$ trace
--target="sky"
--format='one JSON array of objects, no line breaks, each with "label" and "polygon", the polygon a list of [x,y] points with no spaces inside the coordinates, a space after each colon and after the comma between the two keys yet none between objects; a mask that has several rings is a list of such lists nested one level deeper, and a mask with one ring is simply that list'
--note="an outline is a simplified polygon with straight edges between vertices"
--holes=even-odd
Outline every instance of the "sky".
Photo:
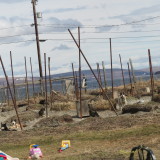
[{"label": "sky", "polygon": [[[135,69],[145,68],[149,68],[148,59],[148,48],[151,52],[153,66],[160,66],[160,16],[160,4],[159,0],[132,0],[84,0],[79,1],[77,0],[38,0],[36,7],[37,12],[41,12],[43,17],[38,19],[38,24],[39,36],[41,40],[45,39],[45,42],[40,42],[40,47],[43,71],[44,73],[44,53],[46,53],[47,57],[51,57],[51,73],[54,74],[68,72],[72,71],[71,64],[73,62],[76,70],[78,69],[78,61],[79,53],[77,47],[68,31],[69,28],[76,39],[78,38],[78,27],[80,27],[81,36],[81,49],[93,68],[96,68],[96,63],[100,63],[100,67],[103,60],[107,69],[110,68],[110,49],[109,38],[111,38],[112,45],[113,63],[113,68],[120,68],[119,58],[119,54],[121,54],[124,69],[127,68],[127,63],[130,57],[131,58]],[[10,57],[10,51],[12,52],[14,71],[15,76],[24,76],[25,72],[24,57],[26,57],[28,74],[30,75],[30,56],[32,60],[34,76],[39,76],[37,51],[35,37],[35,32],[34,27],[30,24],[34,24],[32,4],[31,5],[31,0],[0,0],[0,53],[8,76],[11,76]],[[86,62],[82,59],[82,69],[88,69]],[[3,76],[2,68],[0,66],[0,74]]]}]

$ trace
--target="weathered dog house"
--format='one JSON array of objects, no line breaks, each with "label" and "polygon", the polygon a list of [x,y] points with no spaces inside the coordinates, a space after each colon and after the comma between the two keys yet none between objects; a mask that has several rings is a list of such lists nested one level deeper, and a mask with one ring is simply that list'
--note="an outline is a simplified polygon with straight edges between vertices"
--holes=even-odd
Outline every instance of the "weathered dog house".
[{"label": "weathered dog house", "polygon": [[[89,113],[89,105],[88,107],[89,100],[82,100],[81,103],[82,113],[82,117],[86,117],[90,116]],[[80,103],[79,101],[76,101],[77,117],[81,118],[81,114]]]}]

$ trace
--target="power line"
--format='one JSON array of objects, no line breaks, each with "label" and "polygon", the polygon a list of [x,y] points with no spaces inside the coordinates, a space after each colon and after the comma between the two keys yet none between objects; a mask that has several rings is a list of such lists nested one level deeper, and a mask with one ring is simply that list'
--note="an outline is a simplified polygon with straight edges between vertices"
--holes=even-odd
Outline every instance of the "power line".
[{"label": "power line", "polygon": [[0,43],[0,45],[9,44],[20,43],[27,42],[36,41],[34,40],[23,40],[25,41],[20,41],[12,42],[8,42]]},{"label": "power line", "polygon": [[[81,25],[83,26],[80,25],[83,29],[84,26],[88,27],[86,26],[91,27],[91,26],[98,27],[110,27],[117,26],[128,25],[142,22],[155,19],[158,18],[160,18],[160,16],[156,16],[154,17],[148,18],[136,21],[132,21],[127,23],[118,24],[106,25]],[[41,26],[45,25],[43,26],[51,25],[59,25],[63,26],[63,25],[76,27],[79,26],[78,24],[43,24]],[[143,24],[141,25],[145,25],[147,24]]]},{"label": "power line", "polygon": [[4,28],[0,28],[0,30],[2,30],[14,28],[18,28],[25,27],[29,27],[31,25],[21,25],[19,26],[13,26]]},{"label": "power line", "polygon": [[[154,17],[148,18],[136,21],[132,21],[127,23],[118,24],[106,25],[88,25],[72,24],[42,24],[38,26],[42,26],[53,25],[51,26],[55,25],[53,26],[57,25],[59,29],[60,28],[62,28],[59,26],[67,26],[65,27],[61,27],[64,28],[71,27],[76,28],[74,27],[80,26],[85,28],[90,27],[112,27],[117,26],[132,25],[130,24],[135,25],[133,24],[140,25],[157,25],[155,24],[135,24],[138,23],[146,21],[155,19],[160,18],[160,16],[156,16]],[[32,27],[31,26],[30,24],[24,24],[26,25],[14,26],[4,28],[0,28],[0,30],[2,30],[14,28],[28,27]],[[158,22],[157,24],[159,24]]]},{"label": "power line", "polygon": [[[139,36],[135,37],[137,36],[131,37],[110,37],[113,39],[123,39],[130,38],[128,39],[137,38],[149,38],[150,37],[151,38],[156,37],[160,37],[160,35],[151,36],[153,35],[149,36],[151,35],[147,36]],[[4,36],[0,37],[1,38],[6,38],[20,36],[26,36],[35,34],[33,33],[29,33],[27,34],[20,34],[8,36]],[[92,39],[108,39],[110,38],[106,38],[102,37],[104,38],[83,38],[83,40]],[[41,35],[46,34],[55,34],[53,33],[47,32],[49,33],[45,32],[47,33],[40,33]],[[55,40],[71,40],[69,39],[52,39]],[[127,32],[117,32],[120,33],[129,33]],[[160,30],[154,30],[156,31],[160,31]],[[152,29],[151,33],[153,31]],[[150,32],[149,30],[148,32]],[[103,31],[102,33],[104,33]]]},{"label": "power line", "polygon": [[[112,42],[114,43],[118,43],[116,44],[123,43],[140,43],[155,42],[159,42],[160,40],[153,40],[149,41],[135,41],[127,42],[129,41],[125,42]],[[13,42],[8,42],[0,43],[0,45],[7,44],[19,43],[35,41],[35,39],[30,40],[19,41]],[[74,42],[72,40],[68,39],[46,39],[44,40],[55,41],[61,41],[70,42]],[[83,41],[87,40],[91,40],[89,38],[87,39],[81,39],[82,41],[82,43],[110,43],[106,41],[107,42],[102,41],[104,42],[98,42],[100,41],[94,42],[96,41],[92,42],[87,42],[89,41],[85,42]],[[100,38],[105,40],[107,39],[105,38]]]}]

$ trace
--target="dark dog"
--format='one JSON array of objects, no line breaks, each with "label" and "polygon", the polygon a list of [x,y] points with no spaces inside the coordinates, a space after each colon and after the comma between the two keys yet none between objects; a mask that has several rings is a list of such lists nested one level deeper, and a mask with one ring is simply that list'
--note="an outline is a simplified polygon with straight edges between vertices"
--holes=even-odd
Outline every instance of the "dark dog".
[{"label": "dark dog", "polygon": [[1,130],[4,131],[10,131],[9,128],[8,128],[6,123],[1,123]]},{"label": "dark dog", "polygon": [[98,112],[93,109],[91,104],[88,104],[89,110],[89,115],[92,117],[99,117],[99,114],[97,113]]},{"label": "dark dog", "polygon": [[99,113],[98,115],[97,111],[89,110],[89,113],[91,117],[99,117]]},{"label": "dark dog", "polygon": [[40,117],[44,116],[45,112],[44,114],[45,111],[45,108],[41,108],[39,112],[38,113]]}]

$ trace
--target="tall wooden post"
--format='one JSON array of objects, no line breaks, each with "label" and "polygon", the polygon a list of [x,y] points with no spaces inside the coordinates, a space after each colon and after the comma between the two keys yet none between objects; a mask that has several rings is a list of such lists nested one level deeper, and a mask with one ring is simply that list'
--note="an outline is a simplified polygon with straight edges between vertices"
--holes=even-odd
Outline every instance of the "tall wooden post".
[{"label": "tall wooden post", "polygon": [[9,82],[8,77],[6,73],[6,71],[1,57],[0,56],[0,60],[2,67],[6,80],[9,90],[12,100],[14,107],[14,108],[16,112],[17,118],[20,125],[21,130],[23,130],[23,129],[19,116],[16,104],[15,103],[14,97],[13,97],[12,93]]},{"label": "tall wooden post", "polygon": [[15,105],[16,103],[16,91],[14,77],[14,73],[13,68],[12,55],[11,50],[10,52],[10,56],[11,66],[12,75],[12,79],[13,87],[14,95]]},{"label": "tall wooden post", "polygon": [[132,93],[132,89],[133,89],[131,76],[129,63],[127,63],[128,67],[129,79],[130,79],[131,91],[131,95]]},{"label": "tall wooden post", "polygon": [[45,72],[45,97],[46,111],[46,117],[48,117],[48,105],[47,102],[48,104],[47,93],[47,73],[46,60],[46,53],[44,53],[44,58]]},{"label": "tall wooden post", "polygon": [[154,80],[152,66],[152,62],[151,58],[150,49],[148,49],[149,65],[150,71],[151,86],[152,96],[153,99],[154,93]]},{"label": "tall wooden post", "polygon": [[30,56],[30,63],[31,71],[32,79],[32,83],[33,93],[34,101],[36,104],[35,97],[35,92],[34,79],[32,65],[32,61]]},{"label": "tall wooden post", "polygon": [[50,59],[52,58],[48,57],[48,67],[49,73],[49,77],[50,91],[50,96],[51,106],[52,108],[52,103],[53,99],[52,95],[53,97],[52,92],[52,84],[51,75],[51,71],[50,67],[51,69],[50,64]]},{"label": "tall wooden post", "polygon": [[106,71],[105,66],[103,60],[102,62],[103,73],[104,81],[105,89],[107,89],[107,84],[106,75]]},{"label": "tall wooden post", "polygon": [[111,75],[112,89],[112,98],[114,98],[113,91],[114,93],[114,87],[113,80],[114,82],[113,77],[113,68],[112,55],[112,46],[111,37],[110,40],[110,54],[111,68]]},{"label": "tall wooden post", "polygon": [[30,104],[29,101],[29,92],[28,79],[27,70],[26,57],[24,57],[25,61],[25,66],[26,78],[27,91],[28,106]]},{"label": "tall wooden post", "polygon": [[126,90],[125,83],[124,75],[122,62],[121,57],[121,55],[119,53],[120,62],[122,75],[123,82],[124,88],[124,90]]},{"label": "tall wooden post", "polygon": [[[83,115],[82,114],[82,83],[81,85],[82,81],[81,83],[82,79],[81,74],[81,57],[80,48],[79,51],[79,95],[80,109],[80,113],[81,119]],[[80,27],[78,27],[78,34],[79,46],[81,46],[80,39]]]}]

